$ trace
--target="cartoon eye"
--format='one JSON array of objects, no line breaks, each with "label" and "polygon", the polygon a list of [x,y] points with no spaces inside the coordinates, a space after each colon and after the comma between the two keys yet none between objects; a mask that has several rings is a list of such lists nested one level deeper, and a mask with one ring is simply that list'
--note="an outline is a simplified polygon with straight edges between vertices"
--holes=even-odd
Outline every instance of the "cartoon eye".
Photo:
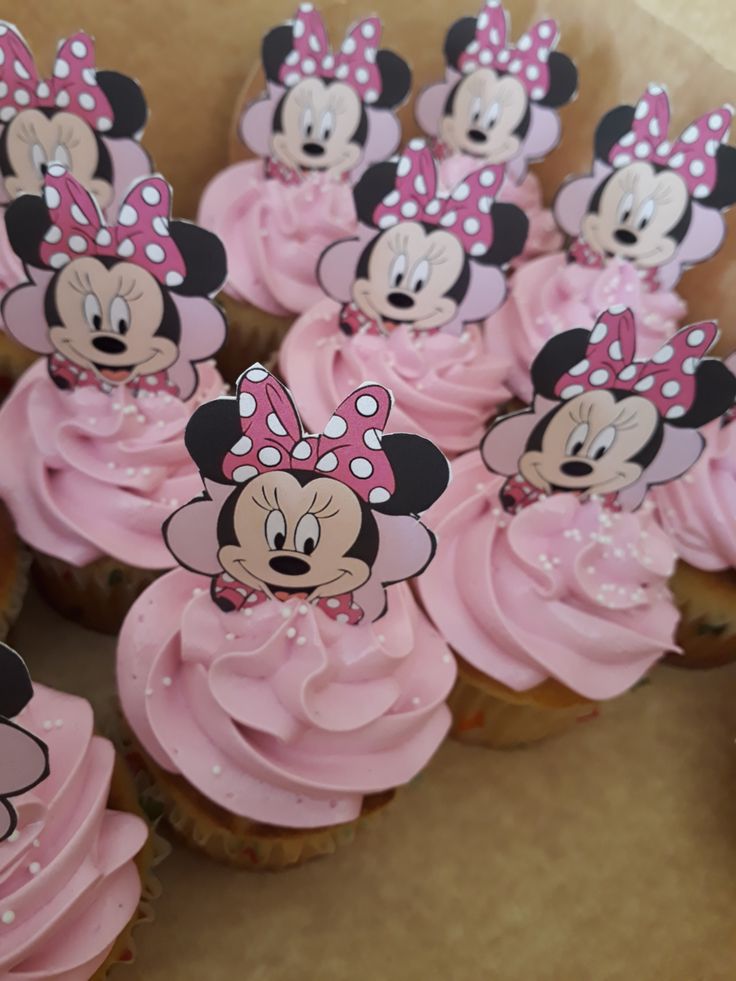
[{"label": "cartoon eye", "polygon": [[471,124],[476,125],[480,122],[482,110],[482,103],[480,97],[476,96],[472,101],[470,108],[470,120]]},{"label": "cartoon eye", "polygon": [[567,456],[575,456],[580,453],[588,436],[589,431],[589,427],[587,423],[580,423],[575,428],[569,437],[566,444],[565,451]]},{"label": "cartoon eye", "polygon": [[309,555],[313,553],[320,539],[320,525],[318,519],[311,513],[306,513],[299,521],[295,530],[295,547],[296,551]]},{"label": "cartoon eye", "polygon": [[319,135],[321,140],[325,141],[329,140],[333,132],[335,124],[335,119],[332,110],[328,110],[323,114],[320,126],[320,131]]},{"label": "cartoon eye", "polygon": [[85,319],[91,330],[100,330],[102,326],[102,312],[99,300],[94,293],[89,293],[85,295],[83,303],[83,310]]},{"label": "cartoon eye", "polygon": [[404,254],[400,252],[393,260],[389,269],[389,283],[392,288],[398,288],[402,286],[407,267],[407,260]]},{"label": "cartoon eye", "polygon": [[304,138],[309,139],[313,136],[314,128],[314,120],[312,110],[310,107],[305,107],[301,116],[301,127]]},{"label": "cartoon eye", "polygon": [[409,289],[413,292],[420,292],[427,284],[430,277],[430,267],[427,259],[423,259],[418,262],[413,271],[409,285]]},{"label": "cartoon eye", "polygon": [[616,436],[616,430],[614,426],[607,426],[595,437],[590,446],[587,455],[590,459],[597,460],[601,459],[608,451],[614,443]]},{"label": "cartoon eye", "polygon": [[632,192],[626,192],[621,199],[618,210],[618,220],[621,224],[625,223],[630,219],[634,206],[634,197]]},{"label": "cartoon eye", "polygon": [[63,144],[58,144],[53,155],[53,160],[64,166],[66,169],[71,170],[71,157],[68,148]]},{"label": "cartoon eye", "polygon": [[47,159],[45,150],[40,144],[36,143],[31,146],[31,161],[36,173],[39,177],[43,177],[46,171]]},{"label": "cartoon eye", "polygon": [[265,524],[265,535],[268,545],[271,550],[283,550],[286,537],[286,521],[283,513],[279,510],[271,510],[268,515]]},{"label": "cartoon eye", "polygon": [[497,101],[490,105],[483,118],[483,125],[485,129],[490,130],[500,117],[501,111],[500,106]]},{"label": "cartoon eye", "polygon": [[124,336],[130,328],[130,310],[126,301],[121,296],[115,296],[111,302],[110,307],[110,323],[113,331]]},{"label": "cartoon eye", "polygon": [[635,223],[635,227],[640,231],[647,227],[651,222],[654,216],[656,210],[655,201],[651,198],[647,198],[642,204],[638,210]]}]

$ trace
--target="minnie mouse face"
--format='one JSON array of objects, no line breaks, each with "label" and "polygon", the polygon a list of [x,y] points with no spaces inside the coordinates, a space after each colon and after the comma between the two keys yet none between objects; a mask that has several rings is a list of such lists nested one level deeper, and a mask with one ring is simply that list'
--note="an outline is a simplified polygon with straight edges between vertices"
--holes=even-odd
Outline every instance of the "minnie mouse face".
[{"label": "minnie mouse face", "polygon": [[491,68],[481,68],[464,77],[453,89],[447,101],[439,127],[439,137],[452,151],[480,158],[490,163],[501,164],[510,161],[518,154],[528,121],[529,105],[527,94],[521,83],[512,76],[498,74]]}]

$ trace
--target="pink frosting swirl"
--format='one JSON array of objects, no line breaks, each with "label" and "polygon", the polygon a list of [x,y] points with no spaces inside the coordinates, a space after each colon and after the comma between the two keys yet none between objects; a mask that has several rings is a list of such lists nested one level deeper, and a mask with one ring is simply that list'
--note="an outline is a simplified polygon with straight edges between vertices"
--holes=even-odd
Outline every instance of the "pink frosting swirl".
[{"label": "pink frosting swirl", "polygon": [[374,624],[350,626],[331,620],[321,610],[296,600],[285,603],[267,602],[236,613],[223,613],[210,599],[207,579],[177,569],[154,582],[134,604],[122,628],[118,648],[118,686],[123,710],[138,739],[160,767],[181,775],[201,793],[230,812],[278,826],[313,827],[350,821],[360,813],[363,796],[405,784],[425,765],[445,737],[451,716],[444,702],[456,677],[453,657],[416,606],[406,585],[393,587],[387,615]]},{"label": "pink frosting swirl", "polygon": [[109,740],[94,736],[92,707],[82,699],[37,685],[31,702],[18,718],[19,723],[50,745],[50,776],[31,791],[14,800],[19,819],[15,833],[0,846],[0,978],[37,978],[65,981],[87,981],[104,961],[117,938],[134,915],[141,896],[141,881],[133,859],[146,842],[148,831],[144,822],[134,815],[107,810],[115,752]]},{"label": "pink frosting swirl", "polygon": [[479,444],[489,420],[510,394],[503,383],[510,363],[485,349],[480,326],[471,325],[459,336],[441,333],[420,335],[398,328],[387,337],[366,333],[345,338],[338,326],[339,306],[332,300],[324,300],[294,324],[281,346],[280,367],[307,424],[312,430],[319,430],[329,418],[333,409],[356,385],[368,380],[383,385],[393,392],[395,402],[391,417],[394,431],[418,433],[429,438],[447,454],[452,456]]},{"label": "pink frosting swirl", "polygon": [[183,443],[184,428],[196,406],[221,394],[225,385],[211,362],[201,365],[199,392],[186,403],[167,395],[132,396],[126,387],[110,395],[91,387],[61,392],[48,377],[46,359],[41,359],[24,374],[0,410],[0,449],[5,463],[0,470],[0,496],[11,511],[21,538],[31,547],[80,567],[105,555],[140,568],[165,569],[175,564],[161,535],[161,525],[175,507],[201,493],[201,479]]},{"label": "pink frosting swirl", "polygon": [[657,506],[659,518],[680,556],[694,567],[710,571],[736,568],[736,522],[734,508],[736,501],[736,421],[722,427],[717,420],[702,431],[706,439],[706,447],[700,459],[684,478],[654,489],[653,498]]},{"label": "pink frosting swirl", "polygon": [[527,263],[514,274],[508,298],[500,310],[486,321],[486,338],[489,346],[507,348],[513,365],[507,382],[515,395],[527,402],[531,400],[532,391],[529,370],[533,359],[551,337],[567,329],[580,326],[592,327],[599,314],[611,306],[623,304],[632,309],[637,321],[637,356],[650,357],[677,328],[686,311],[686,303],[673,291],[647,292],[634,266],[620,260],[610,260],[602,270],[567,262],[564,253],[555,253]]},{"label": "pink frosting swirl", "polygon": [[576,496],[561,493],[541,500],[512,517],[501,510],[498,495],[504,479],[487,472],[479,453],[470,453],[454,463],[452,485],[428,514],[439,540],[438,556],[418,583],[423,604],[449,644],[478,669],[516,691],[527,690],[551,677],[591,700],[612,698],[630,688],[672,645],[678,615],[666,585],[674,566],[675,552],[647,506],[635,513],[610,513],[594,501],[582,505]]},{"label": "pink frosting swirl", "polygon": [[287,185],[265,177],[263,160],[236,163],[219,174],[205,187],[199,207],[198,223],[217,234],[227,250],[228,277],[224,291],[237,300],[246,301],[274,315],[283,316],[302,313],[324,296],[316,278],[317,263],[324,249],[335,241],[353,235],[357,227],[351,187],[325,176],[314,175],[300,185]]}]

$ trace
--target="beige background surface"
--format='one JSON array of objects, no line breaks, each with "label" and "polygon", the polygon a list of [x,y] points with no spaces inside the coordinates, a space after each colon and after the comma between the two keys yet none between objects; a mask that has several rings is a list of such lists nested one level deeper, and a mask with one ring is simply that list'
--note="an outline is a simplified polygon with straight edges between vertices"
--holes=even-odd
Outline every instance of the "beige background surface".
[{"label": "beige background surface", "polygon": [[[230,981],[404,981],[729,981],[736,978],[736,667],[702,675],[660,667],[650,683],[608,707],[602,717],[545,746],[515,753],[494,753],[446,744],[423,776],[403,792],[381,820],[339,855],[282,875],[235,873],[178,848],[160,871],[164,889],[154,926],[138,932],[139,961],[116,974],[123,981]],[[48,68],[56,37],[83,26],[98,37],[98,65],[125,70],[142,80],[154,113],[145,142],[175,187],[178,213],[192,215],[202,185],[225,162],[232,104],[256,56],[263,28],[292,12],[292,1],[209,0],[5,0],[1,14],[18,23]],[[634,99],[650,76],[669,83],[679,124],[718,101],[735,100],[736,6],[681,0],[511,2],[516,35],[534,12],[551,12],[562,21],[566,50],[575,54],[581,66],[581,98],[565,113],[566,141],[542,168],[548,194],[568,171],[589,161],[592,123],[616,98]],[[36,679],[84,693],[104,712],[112,691],[114,642],[70,627],[31,596],[14,636]],[[440,41],[449,18],[473,9],[474,3],[376,0],[368,5],[385,15],[387,44],[412,51],[420,83],[438,75]],[[736,322],[725,299],[735,284],[736,228],[732,217],[729,244],[717,262],[685,277],[693,316],[718,315],[736,343]],[[355,17],[355,5],[327,3],[333,25],[343,27]]]}]

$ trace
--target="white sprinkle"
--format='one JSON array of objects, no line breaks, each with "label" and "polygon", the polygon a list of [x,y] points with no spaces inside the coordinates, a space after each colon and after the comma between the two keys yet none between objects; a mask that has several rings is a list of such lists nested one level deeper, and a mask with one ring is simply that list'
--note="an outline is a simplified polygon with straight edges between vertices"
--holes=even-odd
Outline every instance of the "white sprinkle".
[{"label": "white sprinkle", "polygon": [[147,688],[145,691],[145,696],[150,697],[154,694],[153,689]]},{"label": "white sprinkle", "polygon": [[292,639],[296,637],[297,632],[295,628],[291,627],[287,630],[286,634],[287,638]]},{"label": "white sprinkle", "polygon": [[214,776],[219,776],[222,772],[222,767],[218,764],[216,764],[212,766],[212,772]]},{"label": "white sprinkle", "polygon": [[149,467],[143,467],[141,471],[142,475],[145,476],[149,476],[151,473],[151,468]]},{"label": "white sprinkle", "polygon": [[305,604],[303,604],[299,606],[298,610],[299,614],[304,615],[308,614],[308,606]]},{"label": "white sprinkle", "polygon": [[443,663],[451,663],[452,659],[452,656],[448,654],[444,654],[442,658]]},{"label": "white sprinkle", "polygon": [[419,705],[421,701],[419,697],[415,696],[411,700],[413,705]]},{"label": "white sprinkle", "polygon": [[127,467],[129,468],[126,468],[126,475],[129,476],[134,476],[135,472],[135,468],[131,467]]},{"label": "white sprinkle", "polygon": [[164,676],[162,679],[162,684],[166,687],[170,687],[172,684],[172,678],[168,676]]},{"label": "white sprinkle", "polygon": [[62,719],[58,719],[56,720],[55,721],[55,727],[58,728],[62,728],[64,723]]},{"label": "white sprinkle", "polygon": [[15,912],[11,910],[5,910],[2,915],[2,924],[9,925],[13,923],[15,919]]},{"label": "white sprinkle", "polygon": [[40,846],[40,841],[37,837],[33,842],[33,847],[39,848]]},{"label": "white sprinkle", "polygon": [[29,865],[28,869],[31,875],[37,875],[41,870],[41,866],[39,862],[33,862]]},{"label": "white sprinkle", "polygon": [[203,594],[205,590],[200,587],[195,587],[193,590],[193,596],[197,597]]},{"label": "white sprinkle", "polygon": [[296,641],[297,646],[304,646],[306,643],[306,637],[302,636],[299,636]]},{"label": "white sprinkle", "polygon": [[230,632],[226,634],[226,640],[231,641],[235,640],[235,634],[231,632]]}]

